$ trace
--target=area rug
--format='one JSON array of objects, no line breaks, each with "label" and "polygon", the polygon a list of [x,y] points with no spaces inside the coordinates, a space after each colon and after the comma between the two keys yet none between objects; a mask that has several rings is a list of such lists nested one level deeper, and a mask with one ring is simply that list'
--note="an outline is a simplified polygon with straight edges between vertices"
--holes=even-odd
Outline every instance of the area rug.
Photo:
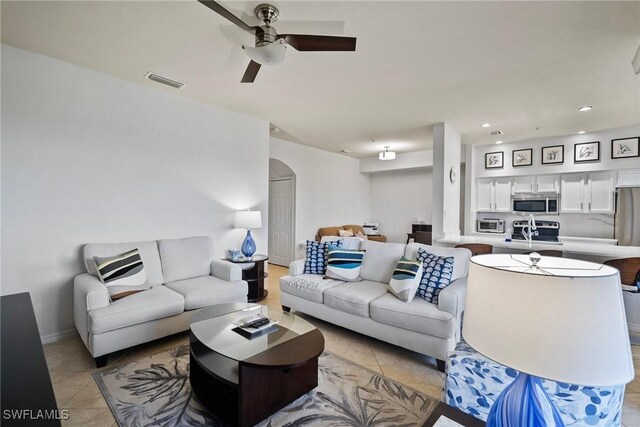
[{"label": "area rug", "polygon": [[[318,387],[259,424],[262,427],[289,426],[421,426],[436,406],[437,401],[418,391],[338,356],[325,352],[319,358]],[[93,374],[96,381],[120,426],[198,426],[202,425],[219,426],[223,425],[205,409],[191,390],[189,379],[189,348],[187,344],[174,349],[126,364],[107,368]]]}]

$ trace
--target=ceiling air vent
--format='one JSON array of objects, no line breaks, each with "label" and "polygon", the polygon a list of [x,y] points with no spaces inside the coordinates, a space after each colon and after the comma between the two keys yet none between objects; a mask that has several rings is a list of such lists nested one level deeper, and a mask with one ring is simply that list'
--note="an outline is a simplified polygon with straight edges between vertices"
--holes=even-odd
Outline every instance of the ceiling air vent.
[{"label": "ceiling air vent", "polygon": [[494,131],[490,132],[490,133],[492,136],[496,136],[503,135],[503,132],[501,130],[498,130]]},{"label": "ceiling air vent", "polygon": [[160,75],[150,72],[148,72],[144,77],[155,82],[163,84],[178,89],[182,89],[185,85],[184,83],[176,81]]}]

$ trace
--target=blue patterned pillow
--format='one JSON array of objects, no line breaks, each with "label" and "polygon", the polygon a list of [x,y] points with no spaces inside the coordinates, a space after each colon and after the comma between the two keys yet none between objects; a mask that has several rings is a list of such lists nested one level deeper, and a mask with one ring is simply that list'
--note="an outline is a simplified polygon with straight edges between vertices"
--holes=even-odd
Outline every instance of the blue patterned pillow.
[{"label": "blue patterned pillow", "polygon": [[325,274],[329,250],[328,248],[331,243],[339,247],[342,246],[342,241],[326,242],[324,243],[308,240],[306,247],[306,259],[303,274]]},{"label": "blue patterned pillow", "polygon": [[418,251],[417,259],[423,263],[423,274],[418,288],[417,295],[425,300],[434,304],[438,304],[438,296],[441,290],[450,285],[454,264],[454,257],[441,257],[426,251],[421,248]]}]

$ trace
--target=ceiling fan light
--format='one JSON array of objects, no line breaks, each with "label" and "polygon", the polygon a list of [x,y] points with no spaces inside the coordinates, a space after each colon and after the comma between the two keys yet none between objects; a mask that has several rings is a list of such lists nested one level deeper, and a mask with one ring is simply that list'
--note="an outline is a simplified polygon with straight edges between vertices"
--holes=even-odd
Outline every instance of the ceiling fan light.
[{"label": "ceiling fan light", "polygon": [[282,63],[285,57],[286,48],[285,39],[280,39],[272,43],[263,46],[257,47],[242,46],[247,55],[254,61],[263,65],[276,65]]}]

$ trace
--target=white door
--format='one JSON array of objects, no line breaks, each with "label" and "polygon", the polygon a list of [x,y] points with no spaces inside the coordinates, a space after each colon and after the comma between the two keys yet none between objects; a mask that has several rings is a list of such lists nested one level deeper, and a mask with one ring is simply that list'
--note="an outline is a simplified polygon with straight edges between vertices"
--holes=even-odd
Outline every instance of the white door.
[{"label": "white door", "polygon": [[583,212],[583,206],[584,180],[582,174],[569,174],[567,175],[562,175],[561,179],[560,198],[560,213],[579,213]]},{"label": "white door", "polygon": [[493,193],[493,183],[492,179],[478,179],[476,189],[476,211],[481,212],[485,212],[492,211]]},{"label": "white door", "polygon": [[495,189],[494,196],[495,194],[494,205],[494,211],[499,212],[508,212],[512,211],[511,200],[511,178],[495,178]]},{"label": "white door", "polygon": [[614,213],[614,174],[611,172],[600,172],[598,173],[589,173],[588,178],[588,198],[587,203],[589,211],[595,213]]},{"label": "white door", "polygon": [[269,185],[269,262],[273,264],[284,266],[288,266],[293,259],[294,249],[294,193],[295,189],[293,177],[274,180],[270,180]]}]

